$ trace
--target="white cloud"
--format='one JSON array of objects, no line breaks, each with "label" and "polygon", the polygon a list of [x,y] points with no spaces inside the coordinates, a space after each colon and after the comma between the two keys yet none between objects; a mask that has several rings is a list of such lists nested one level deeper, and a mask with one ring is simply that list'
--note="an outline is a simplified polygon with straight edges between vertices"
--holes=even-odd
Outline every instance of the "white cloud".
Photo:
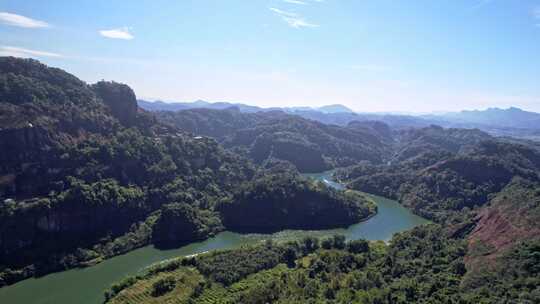
[{"label": "white cloud", "polygon": [[306,5],[307,3],[303,1],[297,0],[283,0],[283,2],[293,4]]},{"label": "white cloud", "polygon": [[288,12],[275,8],[271,7],[270,10],[281,16],[294,17],[295,17],[298,15],[295,13]]},{"label": "white cloud", "polygon": [[121,28],[106,30],[100,30],[99,32],[102,36],[113,39],[117,39],[130,40],[134,39],[134,36],[129,32],[129,28],[128,27],[125,27]]},{"label": "white cloud", "polygon": [[294,28],[311,27],[318,27],[319,25],[307,22],[303,17],[298,15],[298,14],[291,12],[284,11],[276,8],[271,7],[270,10],[277,14],[285,22],[290,26]]},{"label": "white cloud", "polygon": [[10,46],[0,46],[0,56],[10,56],[24,58],[48,57],[52,57],[56,58],[63,57],[62,55],[55,53],[43,51],[27,49],[18,47]]},{"label": "white cloud", "polygon": [[292,4],[303,5],[307,5],[314,2],[319,3],[321,3],[325,1],[323,0],[283,0],[281,1],[287,3]]},{"label": "white cloud", "polygon": [[51,26],[46,22],[33,19],[23,16],[6,12],[0,12],[0,23],[7,25],[26,28],[44,28]]}]

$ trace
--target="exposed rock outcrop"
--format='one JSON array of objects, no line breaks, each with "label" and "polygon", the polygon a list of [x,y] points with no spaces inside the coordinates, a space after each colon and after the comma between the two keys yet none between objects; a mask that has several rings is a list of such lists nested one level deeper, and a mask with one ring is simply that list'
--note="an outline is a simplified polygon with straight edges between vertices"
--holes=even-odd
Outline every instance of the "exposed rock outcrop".
[{"label": "exposed rock outcrop", "polygon": [[132,126],[135,124],[138,108],[135,94],[131,88],[127,85],[114,82],[110,82],[100,81],[92,86],[97,95],[102,98],[105,104],[109,106],[111,112],[120,122],[126,126]]}]

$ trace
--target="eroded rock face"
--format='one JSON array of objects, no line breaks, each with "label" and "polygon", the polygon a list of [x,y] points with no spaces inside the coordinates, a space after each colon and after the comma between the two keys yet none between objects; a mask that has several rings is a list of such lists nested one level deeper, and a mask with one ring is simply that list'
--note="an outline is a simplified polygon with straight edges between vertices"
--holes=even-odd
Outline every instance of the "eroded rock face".
[{"label": "eroded rock face", "polygon": [[[18,192],[25,191],[32,193],[46,184],[48,180],[42,173],[42,169],[39,164],[49,161],[51,163],[50,156],[48,152],[53,144],[51,139],[47,131],[40,127],[30,125],[26,127],[0,130],[0,145],[1,149],[0,156],[0,197],[16,195]],[[28,182],[28,177],[32,178],[33,182]],[[35,176],[43,177],[36,181]]]},{"label": "eroded rock face", "polygon": [[210,235],[222,229],[221,225],[217,222],[210,221],[198,210],[186,204],[176,203],[163,206],[159,219],[154,227],[152,238],[157,246],[163,247],[176,246],[183,243],[195,240],[201,240],[206,238]]},{"label": "eroded rock face", "polygon": [[106,105],[108,105],[113,115],[123,124],[127,126],[131,126],[135,124],[138,108],[135,94],[131,88],[127,85],[114,82],[108,82],[102,81],[93,85],[92,87],[98,96],[102,98]]},{"label": "eroded rock face", "polygon": [[[250,179],[256,168],[235,155],[225,151],[213,141],[185,134],[173,127],[158,123],[153,115],[138,111],[135,95],[128,86],[112,82],[101,82],[92,86],[61,70],[49,68],[34,61],[0,57],[0,286],[10,284],[35,274],[43,274],[69,267],[79,266],[87,260],[87,254],[78,251],[98,247],[99,255],[106,257],[128,251],[151,241],[150,235],[156,212],[170,200],[168,195],[174,191],[189,193],[180,197],[198,197],[210,192],[203,189],[205,182],[212,187],[212,200],[225,196],[237,184]],[[175,221],[167,222],[172,227],[165,238],[180,241],[207,237],[219,219],[217,213],[200,212],[198,204],[192,210],[195,215],[193,226],[183,226]],[[211,203],[206,204],[200,208],[211,209]],[[192,231],[184,231],[184,227],[194,227]],[[188,174],[185,179],[176,178]]]},{"label": "eroded rock face", "polygon": [[465,260],[468,268],[474,273],[482,271],[483,267],[497,265],[497,259],[520,243],[540,239],[539,215],[540,205],[540,189],[538,183],[519,178],[514,178],[511,183],[507,186],[491,200],[489,206],[481,210],[476,217],[476,225],[468,237],[469,249]]},{"label": "eroded rock face", "polygon": [[29,126],[22,128],[0,130],[0,145],[2,148],[2,152],[0,155],[1,172],[7,172],[11,171],[10,165],[18,165],[24,162],[30,162],[38,160],[40,153],[50,145],[50,139],[46,131],[41,128],[29,125]]},{"label": "eroded rock face", "polygon": [[[118,212],[112,212],[106,208],[98,210],[90,210],[83,208],[73,208],[73,210],[61,210],[58,208],[48,208],[45,203],[39,202],[44,207],[38,208],[28,206],[33,209],[25,212],[29,214],[22,215],[12,220],[8,220],[0,223],[0,259],[8,257],[17,260],[14,255],[20,254],[25,255],[27,250],[39,250],[43,243],[49,241],[53,242],[60,241],[53,246],[62,247],[62,241],[70,243],[77,243],[77,239],[82,239],[96,235],[103,235],[116,229],[121,230],[129,226],[132,220],[138,217]],[[25,204],[37,204],[36,202],[30,203]]]},{"label": "eroded rock face", "polygon": [[47,215],[38,219],[37,224],[37,228],[40,230],[48,232],[56,232],[60,231],[60,225],[57,216]]}]

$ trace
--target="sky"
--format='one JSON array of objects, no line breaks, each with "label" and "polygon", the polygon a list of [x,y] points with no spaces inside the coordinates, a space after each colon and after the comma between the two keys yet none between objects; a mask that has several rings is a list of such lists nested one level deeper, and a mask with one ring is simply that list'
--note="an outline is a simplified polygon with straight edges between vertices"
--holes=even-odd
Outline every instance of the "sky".
[{"label": "sky", "polygon": [[112,80],[130,85],[139,98],[170,101],[191,101],[198,100],[239,102],[266,107],[277,106],[317,106],[340,103],[360,112],[383,112],[422,113],[516,106],[528,110],[540,112],[540,0],[186,0],[0,0],[0,55],[35,58],[51,66],[62,68],[89,83],[101,80]]}]

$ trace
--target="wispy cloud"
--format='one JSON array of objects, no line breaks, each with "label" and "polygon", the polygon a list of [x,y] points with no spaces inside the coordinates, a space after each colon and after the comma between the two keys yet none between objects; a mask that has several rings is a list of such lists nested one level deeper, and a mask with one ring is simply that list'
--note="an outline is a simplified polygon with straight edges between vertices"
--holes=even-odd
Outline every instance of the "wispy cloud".
[{"label": "wispy cloud", "polygon": [[303,5],[307,5],[311,3],[321,3],[325,1],[323,0],[283,0],[281,1],[287,3],[292,4]]},{"label": "wispy cloud", "polygon": [[130,33],[130,29],[128,27],[124,27],[122,28],[113,29],[107,30],[100,30],[99,33],[104,37],[115,39],[131,40],[135,37]]},{"label": "wispy cloud", "polygon": [[298,15],[295,13],[288,12],[275,8],[271,7],[270,10],[281,16],[294,17]]},{"label": "wispy cloud", "polygon": [[271,12],[272,11],[291,27],[295,28],[310,27],[318,27],[319,25],[312,23],[307,22],[304,18],[296,13],[284,11],[273,7],[270,8]]},{"label": "wispy cloud", "polygon": [[283,0],[283,2],[292,4],[305,5],[307,4],[307,2],[298,0]]},{"label": "wispy cloud", "polygon": [[9,46],[0,46],[0,56],[10,56],[23,58],[50,57],[58,58],[63,57],[62,55],[55,53],[43,51],[27,49],[19,47]]},{"label": "wispy cloud", "polygon": [[6,12],[0,12],[0,23],[11,26],[26,28],[44,28],[51,26],[46,22],[33,19],[24,16]]}]

